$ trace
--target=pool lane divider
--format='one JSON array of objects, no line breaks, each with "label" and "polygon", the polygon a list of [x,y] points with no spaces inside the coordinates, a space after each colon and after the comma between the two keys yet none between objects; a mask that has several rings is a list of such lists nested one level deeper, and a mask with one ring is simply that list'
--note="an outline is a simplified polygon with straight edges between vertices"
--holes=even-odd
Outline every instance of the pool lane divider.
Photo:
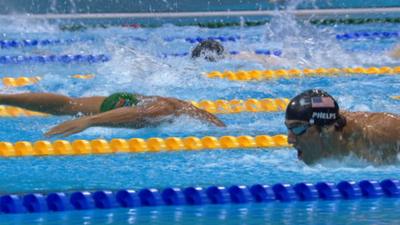
[{"label": "pool lane divider", "polygon": [[217,137],[211,136],[199,137],[201,138],[191,136],[182,138],[177,137],[159,138],[155,137],[146,139],[139,138],[125,139],[113,139],[109,141],[103,139],[87,140],[75,140],[71,142],[64,140],[57,140],[53,142],[42,140],[34,142],[23,141],[19,141],[15,143],[5,142],[0,142],[0,157],[14,157],[37,156],[66,156],[83,155],[104,154],[127,153],[165,152],[182,151],[194,151],[205,150],[226,149],[224,150],[241,149],[272,148],[291,147],[288,143],[286,135],[280,134],[273,136],[266,135],[250,136],[246,135],[238,136],[225,136]]},{"label": "pool lane divider", "polygon": [[[58,45],[72,44],[81,41],[85,41],[84,39],[80,40],[68,39],[23,39],[19,40],[15,39],[4,39],[0,41],[0,48],[4,49],[15,48],[32,47]],[[177,40],[183,40],[190,43],[197,43],[201,42],[205,40],[214,40],[222,42],[234,42],[239,41],[241,37],[237,35],[218,35],[220,36],[196,37],[165,37],[163,41],[170,42]],[[128,37],[133,40],[142,42],[149,41],[149,39],[138,37]],[[88,38],[87,41],[94,41],[94,38]]]},{"label": "pool lane divider", "polygon": [[[222,99],[213,101],[209,100],[203,100],[198,102],[194,101],[189,101],[195,106],[199,108],[207,111],[214,114],[232,114],[246,112],[256,113],[261,112],[281,112],[285,110],[288,103],[289,103],[289,99],[285,98],[276,98],[254,99],[250,99],[242,100],[237,99],[229,100],[222,100]],[[36,116],[49,116],[49,114],[42,113],[28,110],[17,107],[10,106],[0,105],[0,117],[19,117],[23,116],[27,117]]]},{"label": "pool lane divider", "polygon": [[285,183],[277,183],[271,186],[263,184],[255,184],[250,186],[242,185],[222,186],[214,185],[207,187],[193,186],[184,188],[172,187],[168,187],[163,189],[149,188],[145,188],[136,190],[130,189],[123,189],[115,191],[106,190],[92,191],[58,192],[43,194],[38,192],[23,194],[5,194],[0,197],[0,212],[6,214],[52,212],[58,212],[76,210],[110,209],[115,208],[129,208],[167,206],[193,206],[262,203],[266,204],[280,202],[282,203],[316,201],[351,200],[387,198],[398,199],[400,196],[400,181],[395,179],[386,179],[381,181],[369,180],[363,180],[358,182],[352,181],[341,181],[337,183],[327,182],[318,182],[314,184],[305,182],[297,183],[293,185]]},{"label": "pool lane divider", "polygon": [[66,44],[70,44],[76,42],[77,42],[77,40],[69,39],[40,39],[23,39],[19,40],[13,39],[10,39],[6,40],[0,40],[0,48],[6,49],[9,48],[31,47],[44,46],[55,45]]},{"label": "pool lane divider", "polygon": [[392,96],[392,98],[396,100],[400,100],[400,95],[398,96]]},{"label": "pool lane divider", "polygon": [[[259,49],[258,49],[257,49],[253,51],[252,52],[257,55],[274,56],[280,57],[282,55],[282,51],[280,50]],[[165,53],[161,54],[161,57],[165,58],[172,57],[184,57],[189,56],[192,54],[189,52],[184,52],[180,53]],[[241,53],[241,51],[229,51],[228,54],[232,55],[236,55]],[[248,51],[243,51],[246,52]]]},{"label": "pool lane divider", "polygon": [[[212,71],[208,73],[203,73],[209,78],[217,78],[242,81],[275,79],[284,78],[288,79],[291,78],[305,77],[320,76],[338,76],[346,74],[383,75],[396,75],[400,74],[400,67],[389,67],[385,66],[380,68],[376,67],[365,68],[361,67],[349,68],[323,68],[311,69],[307,68],[302,70],[298,69],[289,69],[267,70],[253,70],[247,71],[243,70],[237,71]],[[42,79],[39,75],[32,77],[7,77],[1,78],[4,86],[11,87],[18,87],[30,85],[38,82]],[[71,76],[72,78],[81,79],[91,79],[96,76],[92,74],[76,74]],[[261,54],[266,54],[265,52]]]},{"label": "pool lane divider", "polygon": [[[71,24],[67,25],[61,25],[59,26],[60,30],[65,31],[71,31],[69,32],[80,31],[89,29],[93,29],[102,28],[104,29],[116,27],[137,28],[149,28],[162,27],[159,25],[135,24],[123,24],[119,25],[113,24]],[[264,20],[262,21],[255,21],[233,22],[224,22],[218,21],[220,22],[192,23],[179,23],[173,24],[176,26],[194,26],[212,28],[230,27],[235,26],[246,26],[246,27],[265,25],[268,21],[269,20]]]},{"label": "pool lane divider", "polygon": [[396,67],[391,67],[385,66],[380,68],[376,67],[372,67],[366,68],[362,67],[348,68],[321,68],[313,69],[307,68],[302,70],[298,69],[289,69],[267,70],[253,70],[247,71],[243,70],[237,71],[213,71],[205,74],[205,76],[209,78],[213,78],[226,79],[234,81],[255,81],[275,79],[286,79],[306,77],[319,77],[328,76],[335,77],[339,76],[360,75],[396,75],[400,74],[400,66]]},{"label": "pool lane divider", "polygon": [[313,19],[309,21],[311,24],[318,25],[327,25],[346,24],[358,24],[377,23],[400,23],[400,18],[398,17],[389,17],[385,18],[341,18],[317,19]]},{"label": "pool lane divider", "polygon": [[23,76],[21,77],[15,77],[17,78],[9,77],[5,77],[1,78],[1,80],[3,84],[3,86],[8,87],[20,87],[27,86],[38,83],[42,78],[39,76],[27,77],[23,77]]},{"label": "pool lane divider", "polygon": [[[310,24],[319,25],[324,25],[347,24],[356,24],[379,23],[400,23],[400,17],[387,17],[385,18],[339,18],[317,19],[312,19],[308,21]],[[216,22],[213,21],[209,22],[185,23],[179,23],[173,24],[176,26],[194,26],[210,28],[235,27],[235,26],[239,27],[244,27],[263,26],[271,20],[257,20],[255,21],[231,22],[218,21]],[[123,24],[119,25],[113,24],[70,24],[66,25],[59,25],[60,30],[65,31],[71,31],[69,32],[80,31],[90,29],[95,29],[102,28],[104,29],[116,27],[139,28],[150,28],[161,27],[158,25],[136,24]]]},{"label": "pool lane divider", "polygon": [[38,63],[42,64],[47,63],[54,63],[54,62],[67,64],[72,63],[97,63],[110,61],[110,57],[106,55],[102,54],[98,55],[84,55],[79,54],[75,55],[36,55],[32,56],[20,55],[0,55],[0,64],[13,64]]},{"label": "pool lane divider", "polygon": [[[8,87],[20,87],[32,85],[37,83],[41,81],[42,79],[42,77],[38,76],[28,77],[23,76],[19,77],[6,77],[0,78],[2,82],[3,86]],[[91,74],[75,74],[70,76],[71,78],[80,79],[91,79],[95,77],[95,75]]]},{"label": "pool lane divider", "polygon": [[336,35],[336,39],[338,40],[342,40],[361,39],[382,39],[395,38],[399,38],[400,34],[399,32],[391,31],[386,31],[382,32],[380,31],[376,31],[374,32],[357,32],[338,34]]}]

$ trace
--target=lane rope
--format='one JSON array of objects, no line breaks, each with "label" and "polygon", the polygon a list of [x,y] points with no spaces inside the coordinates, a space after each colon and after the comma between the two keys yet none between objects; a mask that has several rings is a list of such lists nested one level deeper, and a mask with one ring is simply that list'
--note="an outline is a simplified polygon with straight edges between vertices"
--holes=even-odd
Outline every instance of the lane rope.
[{"label": "lane rope", "polygon": [[400,66],[396,67],[391,67],[385,66],[380,68],[376,67],[372,67],[368,68],[363,67],[347,68],[323,68],[311,69],[307,68],[302,70],[298,69],[289,69],[267,70],[253,70],[247,71],[243,70],[237,71],[226,71],[222,72],[218,71],[214,71],[204,74],[209,78],[217,78],[238,81],[266,80],[283,78],[287,79],[294,78],[306,77],[319,76],[348,76],[345,74],[356,75],[396,75],[400,74]]},{"label": "lane rope", "polygon": [[35,55],[31,56],[19,55],[0,55],[0,64],[11,64],[34,63],[52,63],[56,62],[61,63],[93,63],[106,62],[112,59],[108,56],[103,54],[97,55],[90,55],[92,54],[86,55],[77,54],[75,55]]},{"label": "lane rope", "polygon": [[105,190],[91,191],[55,192],[45,194],[36,192],[23,194],[5,194],[0,197],[0,211],[6,214],[47,212],[51,211],[56,212],[62,211],[77,210],[109,209],[114,208],[130,208],[164,206],[188,206],[216,204],[220,205],[237,204],[262,203],[266,204],[270,203],[279,202],[287,203],[300,201],[343,200],[354,200],[378,198],[391,198],[396,201],[400,196],[400,181],[395,179],[386,179],[381,181],[369,180],[363,180],[358,182],[352,181],[341,181],[337,183],[320,181],[316,183],[304,182],[297,183],[293,185],[286,183],[277,183],[273,185],[257,184],[248,186],[244,185],[221,186],[217,185],[213,185],[208,187],[194,186],[184,188],[172,187],[168,187],[163,189],[149,188],[145,188],[136,190],[132,189],[123,189],[116,191]]},{"label": "lane rope", "polygon": [[374,31],[376,32],[355,32],[351,33],[337,34],[336,37],[337,40],[341,40],[360,39],[382,39],[395,38],[399,38],[399,32],[387,31],[389,32]]},{"label": "lane rope", "polygon": [[[23,76],[19,77],[6,77],[0,78],[3,84],[3,86],[8,87],[20,87],[32,85],[37,83],[41,81],[42,79],[42,77],[38,76],[28,77]],[[70,77],[76,79],[91,79],[95,77],[95,75],[91,74],[75,74],[70,76]]]},{"label": "lane rope", "polygon": [[[400,23],[400,18],[396,17],[392,18],[346,18],[334,19],[336,18],[328,19],[315,19],[309,20],[310,23],[316,25],[324,25],[347,24],[355,24],[378,23]],[[72,24],[68,25],[59,25],[60,30],[73,32],[77,31],[81,31],[89,29],[96,29],[101,28],[105,29],[115,27],[138,28],[152,28],[161,27],[161,25],[132,24],[113,25],[103,24]],[[175,26],[195,26],[207,28],[217,28],[237,26],[251,27],[254,26],[260,26],[264,25],[270,21],[268,20],[262,20],[258,21],[231,22],[220,22],[222,21],[213,22],[181,23],[176,23]]]},{"label": "lane rope", "polygon": [[345,24],[357,24],[376,23],[400,23],[400,18],[398,17],[396,18],[346,18],[334,19],[336,18],[328,19],[314,19],[310,20],[310,23],[316,25],[326,25]]},{"label": "lane rope", "polygon": [[287,136],[282,134],[273,136],[259,135],[254,137],[246,135],[238,136],[225,136],[217,137],[211,136],[199,137],[201,138],[191,136],[182,138],[177,137],[159,138],[155,137],[146,139],[139,138],[125,139],[113,139],[109,141],[103,139],[87,140],[75,140],[71,142],[64,140],[57,140],[53,142],[42,140],[34,142],[23,141],[19,141],[15,143],[5,142],[0,142],[0,157],[14,157],[37,156],[54,156],[67,155],[71,156],[82,155],[105,154],[124,153],[164,152],[173,151],[179,151],[225,149],[229,150],[236,149],[276,148],[285,147],[290,147],[287,141]]},{"label": "lane rope", "polygon": [[0,48],[6,49],[9,48],[31,47],[42,46],[56,45],[65,44],[71,44],[75,42],[77,42],[77,40],[69,39],[41,39],[43,40],[37,39],[23,39],[19,40],[15,39],[11,39],[7,40],[0,40]]},{"label": "lane rope", "polygon": [[[211,113],[216,114],[230,114],[246,112],[250,112],[254,113],[259,112],[277,112],[284,111],[286,107],[290,100],[286,98],[278,98],[274,99],[270,98],[260,99],[255,99],[251,98],[251,99],[242,100],[238,99],[228,100],[222,100],[222,99],[213,101],[209,100],[203,100],[198,102],[194,101],[188,101],[197,107],[205,110]],[[18,117],[23,116],[27,117],[34,116],[50,116],[47,114],[41,113],[28,110],[17,107],[0,105],[0,117]]]},{"label": "lane rope", "polygon": [[[258,49],[251,52],[255,53],[253,54],[260,55],[264,55],[271,56],[271,55],[279,57],[282,55],[282,51],[277,49],[275,50],[262,49]],[[162,52],[161,57],[165,58],[172,57],[182,57],[189,56],[192,54],[188,52],[183,52],[181,53],[163,53]],[[229,51],[228,54],[232,55],[236,55],[241,53],[241,51]],[[244,52],[246,52],[245,50]]]},{"label": "lane rope", "polygon": [[[84,39],[37,39],[6,39],[0,40],[0,48],[5,49],[12,48],[35,47],[39,47],[57,45],[67,45],[82,41],[94,41],[94,38],[88,38]],[[218,35],[220,36],[196,37],[167,37],[162,40],[167,42],[171,42],[177,40],[183,40],[190,43],[194,43],[201,42],[205,40],[215,40],[223,42],[235,42],[239,40],[241,36],[235,35]],[[142,42],[149,41],[149,39],[140,37],[129,37],[129,39]]]},{"label": "lane rope", "polygon": [[[59,26],[60,30],[65,31],[73,32],[77,31],[81,31],[89,29],[95,29],[102,28],[104,29],[116,27],[137,28],[154,28],[161,27],[161,25],[134,24],[111,25],[103,24],[85,24],[87,25],[81,24],[71,24],[69,25],[61,25]],[[256,21],[234,22],[209,22],[201,23],[203,22],[193,23],[177,23],[173,25],[180,27],[183,26],[195,26],[207,28],[219,28],[223,27],[242,26],[248,27],[264,25],[269,22],[268,20],[264,20],[262,21]]]}]

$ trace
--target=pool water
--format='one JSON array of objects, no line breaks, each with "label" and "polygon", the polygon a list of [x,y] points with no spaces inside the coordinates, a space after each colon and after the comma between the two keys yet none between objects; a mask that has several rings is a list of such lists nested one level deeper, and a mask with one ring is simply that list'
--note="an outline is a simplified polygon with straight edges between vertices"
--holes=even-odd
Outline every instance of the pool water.
[{"label": "pool water", "polygon": [[1,224],[86,224],[201,224],[302,224],[378,224],[394,224],[398,219],[397,213],[400,201],[395,199],[382,199],[376,200],[328,201],[285,203],[255,204],[233,205],[226,205],[220,206],[214,205],[210,205],[206,207],[168,207],[125,209],[102,210],[92,211],[70,211],[62,213],[33,214],[7,215],[2,216],[3,221]]},{"label": "pool water", "polygon": [[[1,93],[38,92],[53,92],[73,96],[109,95],[118,91],[129,91],[149,95],[168,96],[197,101],[205,99],[290,98],[304,90],[312,88],[322,88],[335,97],[343,110],[356,111],[373,111],[399,113],[400,102],[390,97],[400,94],[400,77],[395,75],[381,76],[312,77],[251,82],[242,82],[206,78],[202,73],[212,71],[293,68],[396,66],[399,62],[387,57],[387,51],[395,46],[400,38],[350,40],[344,41],[336,39],[335,35],[350,32],[399,31],[399,24],[381,24],[316,26],[294,20],[286,15],[276,16],[268,25],[254,27],[236,27],[213,29],[193,27],[177,27],[167,24],[159,28],[134,29],[117,27],[105,29],[95,29],[73,33],[59,31],[57,25],[20,21],[0,21],[1,39],[50,39],[75,40],[69,44],[0,49],[0,55],[105,54],[111,56],[111,62],[88,64],[70,63],[0,65],[1,77],[38,76],[43,78],[38,84],[16,88],[2,87]],[[157,188],[174,187],[244,184],[287,182],[285,183],[352,180],[398,178],[400,165],[373,166],[369,163],[351,156],[342,160],[328,159],[310,167],[297,160],[296,152],[289,148],[243,150],[222,150],[181,152],[51,157],[33,157],[0,159],[0,193],[14,193],[133,188],[153,187]],[[193,207],[173,207],[105,210],[27,215],[0,215],[0,224],[96,224],[125,223],[140,224],[146,222],[157,224],[181,223],[208,224],[219,223],[258,224],[267,222],[279,224],[299,224],[303,223],[334,224],[393,224],[398,220],[399,200],[395,199],[368,200],[300,203],[280,203],[245,205]],[[105,138],[131,138],[203,136],[281,134],[286,132],[283,112],[271,113],[246,113],[217,115],[227,124],[227,128],[217,128],[186,117],[179,118],[171,124],[165,124],[159,127],[136,130],[127,129],[91,128],[79,134],[70,136],[65,140]],[[250,51],[257,49],[280,49],[287,62],[278,66],[264,67],[258,63],[226,59],[216,63],[210,63],[200,60],[192,60],[188,57],[161,57],[163,53],[180,53],[189,51],[195,45],[184,41],[186,37],[222,36],[239,35],[240,41],[223,43],[227,50]],[[53,126],[72,117],[30,117],[0,118],[0,140],[9,142],[46,140],[43,134]],[[96,74],[94,79],[83,80],[70,78],[74,74]],[[147,41],[137,40],[139,36]]]}]

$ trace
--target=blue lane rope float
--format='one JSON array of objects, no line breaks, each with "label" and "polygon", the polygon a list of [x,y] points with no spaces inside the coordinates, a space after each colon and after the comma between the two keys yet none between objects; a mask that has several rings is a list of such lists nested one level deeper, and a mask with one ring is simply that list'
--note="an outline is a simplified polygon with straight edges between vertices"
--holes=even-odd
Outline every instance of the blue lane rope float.
[{"label": "blue lane rope float", "polygon": [[131,208],[151,206],[175,206],[190,205],[231,204],[308,201],[327,200],[350,200],[378,198],[400,198],[400,181],[393,179],[387,179],[380,182],[371,180],[363,180],[359,182],[349,181],[342,181],[336,184],[328,182],[319,182],[315,184],[307,183],[298,183],[294,185],[279,183],[269,186],[270,185],[256,184],[251,186],[239,185],[233,185],[229,187],[217,186],[202,187],[194,186],[195,187],[180,188],[168,187],[162,190],[151,188],[146,188],[138,190],[123,189],[118,191],[101,190],[99,191],[76,191],[72,193],[58,192],[44,194],[40,193],[18,194],[5,194],[0,197],[0,212],[7,214],[24,213],[35,213],[42,212],[99,209],[122,208]]},{"label": "blue lane rope float", "polygon": [[378,32],[355,32],[351,33],[337,34],[336,37],[337,40],[341,40],[360,39],[382,39],[395,38],[399,38],[399,32],[382,32],[376,31]]},{"label": "blue lane rope float", "polygon": [[[12,39],[7,40],[0,40],[0,48],[6,49],[9,48],[30,47],[43,46],[53,45],[70,44],[77,42],[79,40],[69,39],[24,39],[20,40]],[[171,42],[177,40],[183,40],[190,43],[196,43],[201,42],[205,40],[215,40],[223,42],[235,42],[239,40],[241,36],[232,36],[223,35],[219,36],[197,37],[170,37],[164,38],[164,41]],[[139,37],[128,37],[132,40],[141,42],[145,42],[150,39]],[[93,37],[92,39],[86,39],[89,41],[93,41]]]},{"label": "blue lane rope float", "polygon": [[[223,42],[235,42],[239,40],[240,38],[240,36],[236,36],[238,35],[234,36],[211,36],[203,38],[201,37],[191,38],[193,37],[188,37],[184,39],[185,41],[193,44],[194,43],[198,43],[207,40],[215,40]],[[170,39],[163,39],[167,41],[172,40]]]},{"label": "blue lane rope float", "polygon": [[344,48],[346,51],[353,52],[366,52],[370,54],[374,53],[375,54],[383,54],[382,52],[386,51],[390,51],[391,49],[391,47],[389,46],[378,46],[368,45],[362,44],[364,45],[355,45],[350,47]]},{"label": "blue lane rope float", "polygon": [[[7,48],[32,47],[41,46],[55,45],[64,44],[71,44],[78,41],[73,39],[24,39],[20,40],[12,39],[6,40],[0,40],[0,48],[6,49]],[[399,32],[384,32],[376,31],[374,32],[358,32],[338,34],[336,35],[336,39],[340,40],[359,39],[372,39],[395,38],[399,38]],[[164,38],[164,41],[169,42],[182,39],[192,44],[201,42],[205,40],[215,40],[223,42],[235,42],[241,39],[241,37],[237,35],[231,35],[233,36],[225,35],[219,35],[221,36],[195,37],[170,37]],[[143,42],[148,41],[148,39],[140,37],[129,37],[133,40]]]},{"label": "blue lane rope float", "polygon": [[51,63],[55,62],[62,63],[93,63],[106,62],[110,60],[109,56],[103,54],[97,55],[91,55],[93,54],[85,55],[77,54],[75,55],[37,55],[33,56],[17,55],[4,55],[0,56],[0,64],[11,64],[34,63]]},{"label": "blue lane rope float", "polygon": [[63,40],[59,39],[52,39],[54,40],[48,39],[41,39],[43,40],[35,39],[27,39],[17,40],[11,39],[13,40],[0,40],[0,48],[4,48],[2,49],[9,48],[29,47],[44,46],[60,44],[70,44],[76,42],[76,40],[68,39]]},{"label": "blue lane rope float", "polygon": [[[241,37],[236,35],[234,36],[230,36],[220,35],[222,36],[218,36],[198,37],[167,37],[162,39],[167,42],[171,42],[177,40],[183,40],[190,43],[198,43],[207,40],[215,40],[223,42],[235,42],[239,40],[240,38]],[[130,37],[132,40],[142,42],[148,41],[148,39],[139,37]]]},{"label": "blue lane rope float", "polygon": [[[279,57],[282,55],[282,51],[280,50],[276,50],[260,49],[256,49],[258,50],[254,50],[253,53],[258,55],[275,56]],[[190,53],[188,52],[184,52],[180,53],[164,53],[160,56],[164,58],[173,57],[184,57],[190,55]],[[242,52],[238,51],[229,51],[228,53],[231,55],[236,55]]]}]

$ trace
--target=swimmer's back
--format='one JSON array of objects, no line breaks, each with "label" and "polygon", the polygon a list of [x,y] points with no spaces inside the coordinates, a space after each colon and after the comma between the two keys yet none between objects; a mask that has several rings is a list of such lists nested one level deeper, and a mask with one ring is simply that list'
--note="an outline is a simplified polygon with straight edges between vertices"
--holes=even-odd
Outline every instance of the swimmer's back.
[{"label": "swimmer's back", "polygon": [[362,129],[366,136],[366,138],[376,144],[387,143],[395,143],[400,142],[400,116],[396,114],[387,113],[371,112],[341,112],[345,116],[349,123],[349,125],[356,124]]}]

